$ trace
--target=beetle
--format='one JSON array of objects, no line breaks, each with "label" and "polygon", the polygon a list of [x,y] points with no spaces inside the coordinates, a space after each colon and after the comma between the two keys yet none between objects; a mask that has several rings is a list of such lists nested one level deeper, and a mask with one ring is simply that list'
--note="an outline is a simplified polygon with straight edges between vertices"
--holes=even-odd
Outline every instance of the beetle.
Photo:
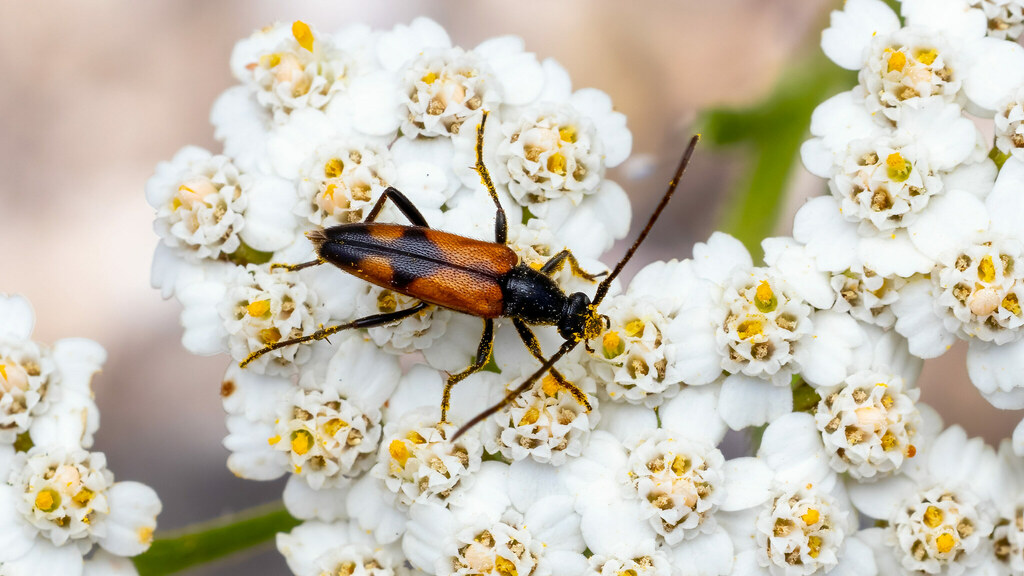
[{"label": "beetle", "polygon": [[[510,318],[524,344],[543,366],[503,399],[459,429],[452,440],[473,425],[506,406],[544,374],[549,372],[559,386],[567,391],[589,411],[591,407],[584,392],[563,377],[553,365],[582,341],[589,350],[589,341],[602,335],[608,321],[597,309],[615,279],[639,247],[672,196],[700,137],[694,135],[665,194],[630,249],[598,286],[593,299],[583,292],[566,294],[550,277],[568,264],[573,274],[594,281],[604,274],[587,274],[568,248],[556,253],[537,270],[522,261],[507,244],[507,219],[483,159],[483,135],[488,112],[483,112],[477,131],[475,168],[496,207],[494,242],[478,240],[430,228],[424,217],[404,194],[391,186],[386,189],[362,221],[313,230],[306,234],[314,246],[317,259],[296,265],[274,264],[272,268],[295,270],[329,263],[357,277],[390,290],[416,298],[420,301],[407,309],[367,316],[344,324],[321,328],[311,334],[275,342],[255,351],[240,363],[241,368],[267,352],[291,345],[323,339],[343,330],[374,327],[394,323],[416,314],[433,305],[483,318],[483,330],[474,362],[462,371],[448,376],[441,400],[441,422],[446,422],[453,386],[481,369],[489,362],[493,348],[495,318]],[[545,359],[531,325],[555,326],[565,342],[554,356]],[[375,221],[389,199],[412,225],[381,223]]]}]

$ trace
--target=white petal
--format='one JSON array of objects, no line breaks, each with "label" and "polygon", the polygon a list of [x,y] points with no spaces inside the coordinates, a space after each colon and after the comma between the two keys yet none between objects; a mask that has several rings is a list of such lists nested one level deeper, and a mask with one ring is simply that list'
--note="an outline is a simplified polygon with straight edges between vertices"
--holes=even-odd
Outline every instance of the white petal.
[{"label": "white petal", "polygon": [[408,518],[404,512],[396,507],[394,495],[388,491],[381,481],[370,474],[366,474],[354,483],[347,497],[347,511],[363,530],[371,532],[377,541],[385,544],[397,541],[404,534]]},{"label": "white petal", "polygon": [[901,113],[899,129],[910,134],[914,141],[925,143],[930,167],[935,170],[949,170],[966,161],[974,150],[978,137],[978,131],[973,122],[964,116],[959,105],[946,102],[940,97],[928,98],[921,106],[907,107]]},{"label": "white petal", "polygon": [[710,533],[702,534],[690,540],[684,540],[672,548],[670,553],[673,566],[677,573],[698,576],[723,576],[729,574],[733,567],[734,553],[732,540],[724,530],[719,527]]},{"label": "white petal", "polygon": [[1024,48],[1017,43],[990,38],[983,38],[969,44],[963,87],[965,96],[977,107],[991,115],[1003,101],[1007,100],[1014,90],[1024,83]]},{"label": "white petal", "polygon": [[920,278],[909,281],[900,291],[900,298],[890,306],[897,317],[895,327],[896,331],[907,338],[910,352],[921,358],[935,358],[946,352],[956,340],[956,336],[946,329],[942,319],[935,311],[931,293],[932,287],[930,279]]},{"label": "white petal", "polygon": [[1019,456],[1024,456],[1024,419],[1016,427],[1013,433],[1012,439],[1013,451]]},{"label": "white petal", "polygon": [[749,268],[753,266],[752,258],[747,250],[740,241],[728,234],[720,232],[714,232],[705,243],[696,243],[693,248],[693,258],[695,270],[700,277],[707,279],[717,284],[723,284],[732,274],[736,270]]},{"label": "white petal", "polygon": [[611,99],[607,94],[600,90],[592,88],[578,90],[570,97],[570,103],[593,121],[596,127],[604,149],[604,162],[607,167],[615,167],[628,157],[632,148],[632,134],[626,126],[626,118],[624,114],[614,111]]},{"label": "white petal", "polygon": [[68,449],[74,449],[80,447],[88,448],[92,446],[93,437],[99,426],[99,409],[91,398],[91,391],[84,394],[68,390],[44,414],[35,418],[30,429],[33,444],[44,446],[62,446]]},{"label": "white petal", "polygon": [[732,576],[768,576],[772,573],[766,568],[762,568],[757,561],[755,550],[745,550],[736,555],[732,571]]},{"label": "white petal", "polygon": [[729,459],[723,467],[725,496],[720,509],[726,511],[738,511],[756,506],[768,500],[771,495],[771,487],[774,475],[772,470],[763,462],[759,459],[751,457]]},{"label": "white petal", "polygon": [[397,25],[393,31],[382,34],[376,45],[377,56],[384,68],[393,71],[398,69],[407,61],[415,57],[426,48],[434,47],[445,48],[452,46],[445,29],[429,18],[419,17],[414,20],[407,26],[403,24]]},{"label": "white petal", "polygon": [[671,321],[665,332],[666,340],[672,344],[675,355],[673,362],[676,373],[683,382],[696,386],[710,384],[722,375],[721,361],[715,339],[715,324],[712,318],[712,311],[708,305],[685,308]]},{"label": "white petal", "polygon": [[884,478],[872,483],[865,483],[849,482],[847,486],[848,494],[853,504],[860,512],[874,519],[887,520],[894,515],[897,508],[903,501],[917,490],[915,483],[904,475],[898,475]]},{"label": "white petal", "polygon": [[1015,157],[1011,157],[1004,164],[988,197],[985,202],[991,218],[991,226],[993,230],[1020,239],[1024,239],[1024,195],[1020,192],[1024,184],[1024,163]]},{"label": "white petal", "polygon": [[227,333],[223,326],[223,322],[218,311],[218,307],[226,292],[225,284],[217,281],[194,283],[183,287],[178,294],[178,298],[182,305],[181,322],[184,328],[182,343],[187,350],[195,354],[208,355],[227,352]]},{"label": "white petal", "polygon": [[106,492],[111,512],[104,520],[107,535],[99,541],[100,546],[113,554],[121,556],[135,556],[147,550],[151,545],[156,524],[156,519],[162,508],[159,498],[154,490],[145,484],[130,481],[116,483]]},{"label": "white petal", "polygon": [[291,378],[285,377],[264,375],[240,368],[233,363],[227,370],[223,378],[222,391],[222,402],[226,413],[230,415],[241,415],[253,422],[272,422],[277,416],[277,404],[295,391]]},{"label": "white petal", "polygon": [[845,220],[842,215],[839,203],[831,196],[821,196],[810,200],[800,208],[794,218],[793,227],[794,239],[807,245],[807,252],[815,258],[818,266],[823,270],[833,272],[841,272],[856,266],[856,251],[859,241],[856,225]]},{"label": "white petal", "polygon": [[634,501],[615,501],[588,506],[582,510],[581,530],[583,538],[588,548],[596,554],[610,555],[631,550],[653,540],[655,535],[648,522],[640,516],[639,502]]},{"label": "white petal", "polygon": [[[37,530],[25,521],[21,514],[15,507],[15,503],[20,496],[13,487],[3,483],[0,487],[0,564],[13,561],[26,555],[37,542]],[[44,542],[40,537],[39,542]]]},{"label": "white petal", "polygon": [[967,434],[960,426],[954,425],[949,427],[941,433],[923,456],[927,458],[930,477],[938,482],[948,486],[971,486],[978,495],[985,495],[990,491],[983,488],[994,479],[992,475],[981,474],[983,470],[995,460],[994,451],[980,438],[968,438]]},{"label": "white petal", "polygon": [[435,565],[440,556],[445,538],[457,531],[460,527],[453,514],[442,505],[429,501],[415,504],[409,510],[410,519],[407,532],[402,541],[402,551],[412,566],[430,574],[435,574]]},{"label": "white petal", "polygon": [[821,178],[829,178],[831,175],[831,171],[836,161],[834,153],[826,147],[823,138],[816,137],[803,142],[800,149],[801,158],[805,168],[811,173]]},{"label": "white petal", "polygon": [[276,539],[277,549],[284,557],[293,574],[301,576],[316,574],[315,561],[318,557],[332,548],[348,544],[349,526],[342,523],[330,524],[314,521],[307,521],[294,528],[290,533],[278,533]]},{"label": "white petal", "polygon": [[502,87],[503,103],[515,106],[528,104],[539,96],[544,82],[544,71],[534,54],[525,52],[523,39],[516,36],[502,36],[489,39],[474,48],[474,52],[486,59]]},{"label": "white petal", "polygon": [[328,522],[333,522],[347,518],[346,499],[349,487],[345,486],[316,490],[312,489],[304,479],[297,475],[290,475],[283,493],[283,501],[289,513],[296,518],[305,519],[316,519]]},{"label": "white petal", "polygon": [[619,184],[606,179],[595,194],[587,196],[581,203],[572,210],[568,217],[557,230],[556,236],[574,251],[578,258],[598,258],[611,247],[615,239],[623,238],[628,231],[631,214],[631,206],[628,197]]},{"label": "white petal", "polygon": [[909,26],[928,28],[950,35],[965,39],[975,39],[985,36],[987,29],[987,19],[983,11],[969,2],[961,0],[903,0],[901,4],[901,12]]},{"label": "white petal", "polygon": [[367,407],[381,407],[394,391],[402,375],[398,357],[382,350],[360,332],[353,332],[336,341],[337,349],[327,367],[324,388],[335,388],[341,396],[361,400]]},{"label": "white petal", "polygon": [[789,386],[776,386],[767,381],[741,374],[734,374],[726,378],[723,384],[719,404],[719,414],[729,427],[736,431],[749,426],[755,426],[767,423],[792,410],[792,394]]},{"label": "white petal", "polygon": [[[874,120],[871,114],[864,105],[864,99],[851,90],[832,97],[818,105],[812,113],[810,130],[813,135],[822,138],[822,144],[832,156],[831,164],[836,162],[836,158],[846,154],[849,143],[855,140],[869,139],[881,134],[883,130]],[[827,177],[831,174],[826,173],[821,177]]]},{"label": "white petal", "polygon": [[866,334],[858,322],[848,315],[825,310],[812,313],[813,331],[802,337],[796,347],[794,357],[800,363],[801,373],[808,382],[820,386],[833,386],[839,384],[850,373],[853,362],[853,350],[866,342]]},{"label": "white petal", "polygon": [[543,89],[541,93],[538,97],[538,101],[559,102],[567,101],[571,95],[572,90],[570,77],[568,73],[562,65],[552,58],[547,58],[541,63],[545,74],[545,81]]},{"label": "white petal", "polygon": [[705,440],[716,447],[725,435],[727,428],[718,413],[718,399],[721,387],[713,384],[703,386],[685,386],[678,395],[669,400],[659,408],[658,414],[662,423],[662,427],[690,438]]},{"label": "white petal", "polygon": [[83,572],[83,561],[82,554],[77,547],[72,545],[56,546],[44,539],[39,539],[35,546],[27,553],[14,560],[3,563],[0,572],[5,576],[80,576]]},{"label": "white petal", "polygon": [[991,192],[999,170],[991,159],[985,158],[980,161],[963,164],[942,176],[943,190],[963,190],[983,199]]},{"label": "white petal", "polygon": [[879,573],[872,549],[859,539],[857,534],[851,534],[844,539],[839,556],[839,564],[828,574],[832,576],[874,576]]},{"label": "white petal", "polygon": [[239,235],[244,242],[255,250],[266,252],[273,252],[289,245],[294,241],[297,227],[296,217],[292,213],[292,209],[296,202],[296,193],[291,183],[283,179],[268,177],[260,177],[249,191],[249,203],[244,213],[245,225]]},{"label": "white petal", "polygon": [[997,409],[1004,410],[1015,410],[1024,409],[1024,388],[1016,388],[1011,391],[996,390],[990,393],[984,393],[983,395],[988,402]]},{"label": "white petal", "polygon": [[231,453],[227,460],[227,466],[232,473],[241,478],[264,481],[279,478],[289,470],[288,455],[276,449],[267,441],[275,435],[272,422],[251,421],[244,416],[229,415],[226,420],[229,433],[222,443]]},{"label": "white petal", "polygon": [[971,238],[984,231],[989,226],[989,216],[984,204],[974,195],[964,191],[952,190],[931,200],[927,208],[914,223],[908,227],[910,238],[918,250],[929,258],[935,260],[944,252],[959,248],[969,243]]},{"label": "white petal", "polygon": [[30,338],[34,324],[34,315],[31,305],[27,299],[19,295],[7,296],[0,294],[0,340],[22,341]]},{"label": "white petal", "polygon": [[816,308],[823,309],[831,308],[835,300],[835,293],[831,286],[829,276],[817,268],[814,253],[791,238],[768,238],[762,241],[762,246],[765,252],[765,262],[782,274],[798,296]]},{"label": "white petal", "polygon": [[536,502],[545,497],[557,492],[565,492],[558,474],[558,468],[538,463],[528,457],[527,459],[516,461],[509,466],[509,481],[508,495],[514,507],[522,511],[528,510]]},{"label": "white petal", "polygon": [[919,251],[903,231],[898,231],[892,235],[863,238],[858,249],[858,255],[866,268],[870,269],[882,276],[895,276],[908,277],[916,273],[925,273],[930,271],[934,265],[934,261]]},{"label": "white petal", "polygon": [[[359,131],[372,136],[389,136],[395,133],[401,124],[401,109],[400,90],[394,77],[384,72],[371,72],[353,79],[346,90],[346,100],[339,99],[339,106],[346,105],[349,112],[359,111],[351,115],[352,127]],[[328,109],[329,116],[334,113],[334,101]]]},{"label": "white petal", "polygon": [[[811,483],[817,486],[824,481],[834,482],[828,460],[823,448],[821,434],[818,430],[813,417],[805,413],[789,413],[775,420],[766,428],[758,454],[776,473],[776,480],[798,486]],[[830,489],[831,485],[825,485],[824,489]]]},{"label": "white petal", "polygon": [[583,540],[580,529],[580,518],[573,509],[574,499],[564,495],[544,497],[533,502],[524,515],[524,524],[530,527],[531,533],[548,549],[568,550],[582,553],[586,546]]},{"label": "white petal", "polygon": [[85,561],[84,565],[83,576],[138,576],[138,573],[133,563],[130,559],[113,555],[101,549],[95,551],[89,559]]},{"label": "white petal", "polygon": [[[972,382],[981,392],[987,394],[1000,390],[1006,392],[1010,392],[1024,387],[1024,338],[1001,346],[990,343],[978,341],[972,341],[968,349],[967,358],[967,369]],[[1023,405],[1013,409],[1024,408]]]},{"label": "white petal", "polygon": [[862,67],[865,61],[865,52],[872,39],[877,35],[889,34],[900,28],[899,19],[886,4],[878,0],[847,0],[842,11],[832,11],[830,27],[822,32],[822,48],[826,55],[840,66],[849,70],[856,70]]}]

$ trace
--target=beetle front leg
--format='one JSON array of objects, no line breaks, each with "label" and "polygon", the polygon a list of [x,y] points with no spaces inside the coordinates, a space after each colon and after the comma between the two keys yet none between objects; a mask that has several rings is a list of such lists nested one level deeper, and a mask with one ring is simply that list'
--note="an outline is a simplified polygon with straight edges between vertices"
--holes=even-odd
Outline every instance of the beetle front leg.
[{"label": "beetle front leg", "polygon": [[[518,318],[514,318],[513,322],[521,339],[533,356],[542,363],[546,362],[536,336],[526,323]],[[548,371],[560,388],[564,389],[570,393],[578,403],[584,406],[589,413],[592,408],[587,398],[587,394],[574,384],[570,382],[555,368],[552,368]]]},{"label": "beetle front leg", "polygon": [[493,336],[494,338],[493,319],[484,319],[484,328],[481,339],[479,344],[475,362],[463,371],[456,374],[449,375],[443,391],[441,407],[441,422],[447,422],[447,415],[450,405],[451,390],[458,383],[469,376],[481,370],[487,363],[491,356],[493,349]]},{"label": "beetle front leg", "polygon": [[592,282],[596,281],[599,277],[607,275],[607,271],[594,274],[589,273],[583,270],[575,256],[568,249],[564,249],[549,259],[539,270],[543,274],[547,276],[551,276],[563,268],[567,260],[573,275],[580,277]]}]

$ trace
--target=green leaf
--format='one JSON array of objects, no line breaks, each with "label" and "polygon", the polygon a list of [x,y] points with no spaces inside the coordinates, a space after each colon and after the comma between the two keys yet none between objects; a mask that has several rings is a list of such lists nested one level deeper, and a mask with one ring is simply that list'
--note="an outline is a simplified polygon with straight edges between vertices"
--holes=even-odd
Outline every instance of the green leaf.
[{"label": "green leaf", "polygon": [[723,147],[742,147],[750,155],[745,176],[739,179],[723,213],[719,228],[741,240],[758,261],[761,254],[760,240],[772,234],[784,203],[786,187],[799,156],[800,145],[808,136],[811,114],[815,107],[832,95],[851,88],[856,84],[856,73],[839,68],[815,48],[813,56],[792,65],[783,72],[771,94],[763,101],[751,107],[742,109],[719,108],[705,111],[700,120],[701,131],[709,145]]},{"label": "green leaf", "polygon": [[147,552],[132,559],[140,576],[156,576],[178,572],[187,568],[203,564],[264,543],[270,540],[279,532],[288,532],[301,522],[287,512],[281,502],[274,502],[210,521],[188,527],[182,530],[159,535]]},{"label": "green leaf", "polygon": [[259,265],[269,262],[273,256],[273,252],[265,252],[259,251],[251,247],[244,242],[241,242],[239,247],[232,253],[227,255],[227,259],[233,263],[241,266],[245,266],[249,263]]}]

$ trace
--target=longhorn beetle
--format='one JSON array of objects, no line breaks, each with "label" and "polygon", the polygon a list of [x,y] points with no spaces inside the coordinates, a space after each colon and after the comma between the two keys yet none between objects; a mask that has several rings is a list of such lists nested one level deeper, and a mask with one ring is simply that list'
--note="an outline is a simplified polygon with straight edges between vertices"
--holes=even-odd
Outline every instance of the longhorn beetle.
[{"label": "longhorn beetle", "polygon": [[[475,168],[496,207],[494,243],[472,239],[430,228],[424,217],[404,194],[391,186],[386,189],[362,222],[339,225],[307,232],[318,256],[315,260],[294,265],[274,264],[271,268],[284,268],[292,271],[327,263],[374,284],[421,300],[405,310],[367,316],[344,324],[321,328],[312,334],[271,343],[252,353],[240,363],[241,368],[265,353],[290,345],[324,339],[342,330],[374,327],[397,322],[434,305],[483,318],[483,331],[474,363],[446,380],[441,403],[441,421],[446,422],[452,388],[460,381],[484,368],[493,351],[494,318],[509,317],[530,353],[543,365],[498,403],[473,418],[455,433],[453,440],[480,421],[505,407],[547,372],[587,410],[591,408],[584,392],[564,378],[553,365],[579,344],[600,336],[609,320],[596,309],[606,295],[611,284],[642,243],[671,198],[700,137],[694,135],[667,190],[632,246],[597,288],[593,301],[583,292],[565,294],[550,277],[568,263],[573,274],[594,281],[600,276],[586,273],[568,248],[557,253],[537,270],[520,261],[517,255],[507,245],[507,219],[483,159],[483,136],[487,115],[485,111],[477,130]],[[545,359],[530,325],[554,325],[565,342],[552,357]],[[412,225],[375,223],[387,200],[391,200]]]}]

